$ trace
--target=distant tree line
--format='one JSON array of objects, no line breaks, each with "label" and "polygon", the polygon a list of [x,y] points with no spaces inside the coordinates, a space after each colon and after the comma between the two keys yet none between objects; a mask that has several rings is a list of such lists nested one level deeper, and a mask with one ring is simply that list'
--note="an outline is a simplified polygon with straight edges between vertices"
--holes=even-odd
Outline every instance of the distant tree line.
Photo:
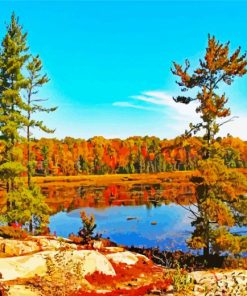
[{"label": "distant tree line", "polygon": [[[159,172],[174,171],[193,170],[197,168],[198,161],[205,157],[205,142],[201,137],[179,138],[180,137],[171,140],[161,139],[154,137],[131,137],[124,140],[118,139],[109,139],[99,136],[86,140],[67,137],[63,140],[41,138],[42,139],[29,142],[30,147],[29,151],[26,143],[19,144],[22,154],[22,162],[25,166],[28,162],[28,150],[29,152],[29,162],[32,162],[35,175],[66,175],[95,174],[154,173]],[[224,138],[217,138],[212,144],[212,149],[219,152],[226,166],[230,168],[247,168],[247,142],[240,139],[229,136]]]}]

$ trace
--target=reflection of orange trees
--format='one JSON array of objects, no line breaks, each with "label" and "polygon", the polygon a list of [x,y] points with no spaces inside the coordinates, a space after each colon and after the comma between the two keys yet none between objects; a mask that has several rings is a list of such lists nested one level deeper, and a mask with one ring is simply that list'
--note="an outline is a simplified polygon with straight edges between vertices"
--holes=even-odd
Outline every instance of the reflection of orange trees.
[{"label": "reflection of orange trees", "polygon": [[131,185],[117,184],[113,184],[106,186],[96,187],[98,186],[76,187],[71,186],[67,187],[48,186],[43,188],[43,192],[47,195],[47,202],[54,212],[57,212],[65,209],[69,211],[77,208],[86,207],[104,208],[110,206],[119,206],[123,205],[127,206],[131,205],[133,206],[149,204],[150,205],[155,205],[164,203],[174,203],[186,205],[190,204],[195,201],[194,193],[194,189],[190,183],[187,182],[181,183],[167,183],[150,185],[146,184]]}]

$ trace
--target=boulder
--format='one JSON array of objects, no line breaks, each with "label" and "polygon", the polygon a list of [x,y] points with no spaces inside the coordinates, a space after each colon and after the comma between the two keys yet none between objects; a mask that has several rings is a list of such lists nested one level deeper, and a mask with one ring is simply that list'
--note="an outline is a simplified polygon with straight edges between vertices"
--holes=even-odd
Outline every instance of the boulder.
[{"label": "boulder", "polygon": [[52,254],[47,252],[47,254],[58,269],[65,267],[71,270],[76,267],[77,271],[77,274],[80,273],[82,277],[88,274],[94,273],[96,271],[100,272],[106,275],[110,275],[114,276],[116,274],[114,269],[106,257],[97,251],[91,250],[75,250],[71,251],[62,251]]},{"label": "boulder", "polygon": [[5,239],[0,241],[0,255],[1,253],[5,256],[18,256],[22,255],[39,251],[40,249],[36,242],[30,241],[23,241],[17,240]]},{"label": "boulder", "polygon": [[64,240],[49,239],[45,237],[33,237],[28,240],[22,240],[24,241],[19,240],[9,239],[1,239],[0,242],[0,256],[1,254],[5,257],[7,257],[25,255],[36,252],[48,250],[71,249],[77,249],[77,245],[72,243],[70,243]]},{"label": "boulder", "polygon": [[105,247],[104,250],[109,251],[107,252],[113,253],[122,252],[126,250],[122,247]]},{"label": "boulder", "polygon": [[41,296],[41,294],[40,292],[36,290],[32,290],[26,286],[22,285],[12,285],[14,286],[10,286],[8,290],[8,296],[37,296]]},{"label": "boulder", "polygon": [[136,254],[129,251],[125,251],[123,252],[108,254],[106,255],[107,259],[111,260],[115,263],[124,263],[128,265],[133,265],[137,263],[139,259],[140,258],[141,258],[146,261],[148,261],[148,258],[142,255]]},{"label": "boulder", "polygon": [[62,248],[67,249],[77,249],[77,248],[76,244],[65,242],[67,241],[62,240],[50,239],[44,238],[40,238],[37,242],[40,246],[42,250],[58,250]]},{"label": "boulder", "polygon": [[94,241],[93,244],[93,248],[96,249],[102,249],[104,246],[102,241]]},{"label": "boulder", "polygon": [[19,278],[31,278],[36,275],[43,276],[47,273],[47,269],[51,267],[58,270],[71,271],[75,271],[77,275],[83,277],[96,271],[100,272],[107,275],[116,275],[115,271],[111,264],[105,256],[101,254],[97,251],[87,250],[73,250],[69,251],[68,250],[64,251],[45,251],[37,253],[31,255],[7,258],[0,258],[0,272],[2,275],[2,281],[13,280]]},{"label": "boulder", "polygon": [[45,257],[40,255],[40,253],[36,254],[32,255],[15,257],[7,258],[0,258],[0,272],[2,275],[2,281],[13,280],[19,278],[27,278],[35,276],[36,274],[41,276],[45,274],[47,270],[46,261]]}]

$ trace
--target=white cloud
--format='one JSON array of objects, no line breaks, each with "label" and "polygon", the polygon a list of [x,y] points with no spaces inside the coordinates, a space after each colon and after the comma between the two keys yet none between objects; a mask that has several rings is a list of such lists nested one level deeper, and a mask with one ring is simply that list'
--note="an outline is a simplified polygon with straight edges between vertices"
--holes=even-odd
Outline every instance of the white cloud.
[{"label": "white cloud", "polygon": [[133,99],[146,102],[148,103],[162,106],[167,107],[164,111],[169,114],[169,116],[173,119],[184,122],[189,120],[191,121],[195,120],[199,120],[199,116],[195,113],[195,111],[197,104],[193,102],[189,104],[176,103],[173,99],[173,96],[168,94],[168,93],[161,91],[147,91],[140,94],[142,95],[136,96],[131,96]]},{"label": "white cloud", "polygon": [[113,106],[122,107],[126,107],[138,109],[147,110],[152,110],[152,108],[150,108],[142,106],[137,105],[127,102],[123,101],[125,102],[115,102],[114,101]]},{"label": "white cloud", "polygon": [[[135,104],[131,102],[117,102],[113,103],[114,106],[123,107],[127,107],[146,110],[163,112],[165,114],[164,119],[164,130],[168,129],[174,133],[174,137],[177,135],[182,134],[188,127],[190,122],[197,123],[201,122],[200,116],[195,112],[197,104],[194,100],[189,104],[176,103],[173,99],[173,96],[164,91],[158,90],[153,91],[147,91],[143,92],[139,95],[130,96],[130,99],[135,100]],[[221,127],[220,136],[225,136],[229,133],[234,136],[239,137],[245,141],[247,138],[247,116],[244,114],[235,114],[239,116],[233,121],[226,124]],[[147,106],[137,105],[138,101],[147,104]]]},{"label": "white cloud", "polygon": [[230,133],[233,136],[241,138],[243,140],[247,140],[247,116],[243,114],[238,114],[238,118],[237,118],[230,122],[222,126],[219,135],[224,136],[228,134],[226,133]]}]

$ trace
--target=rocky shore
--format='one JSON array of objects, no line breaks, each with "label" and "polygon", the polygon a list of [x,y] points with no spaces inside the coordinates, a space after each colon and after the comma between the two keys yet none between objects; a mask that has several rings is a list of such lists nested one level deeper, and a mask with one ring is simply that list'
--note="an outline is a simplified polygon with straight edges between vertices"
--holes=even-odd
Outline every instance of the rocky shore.
[{"label": "rocky shore", "polygon": [[0,295],[16,296],[69,295],[127,295],[174,295],[243,296],[247,295],[247,270],[217,270],[195,271],[185,274],[183,270],[180,275],[174,270],[164,268],[155,264],[145,256],[128,251],[124,248],[108,246],[104,241],[94,241],[90,248],[75,244],[69,240],[61,238],[41,236],[39,237],[29,237],[23,240],[6,239],[0,238]]}]

